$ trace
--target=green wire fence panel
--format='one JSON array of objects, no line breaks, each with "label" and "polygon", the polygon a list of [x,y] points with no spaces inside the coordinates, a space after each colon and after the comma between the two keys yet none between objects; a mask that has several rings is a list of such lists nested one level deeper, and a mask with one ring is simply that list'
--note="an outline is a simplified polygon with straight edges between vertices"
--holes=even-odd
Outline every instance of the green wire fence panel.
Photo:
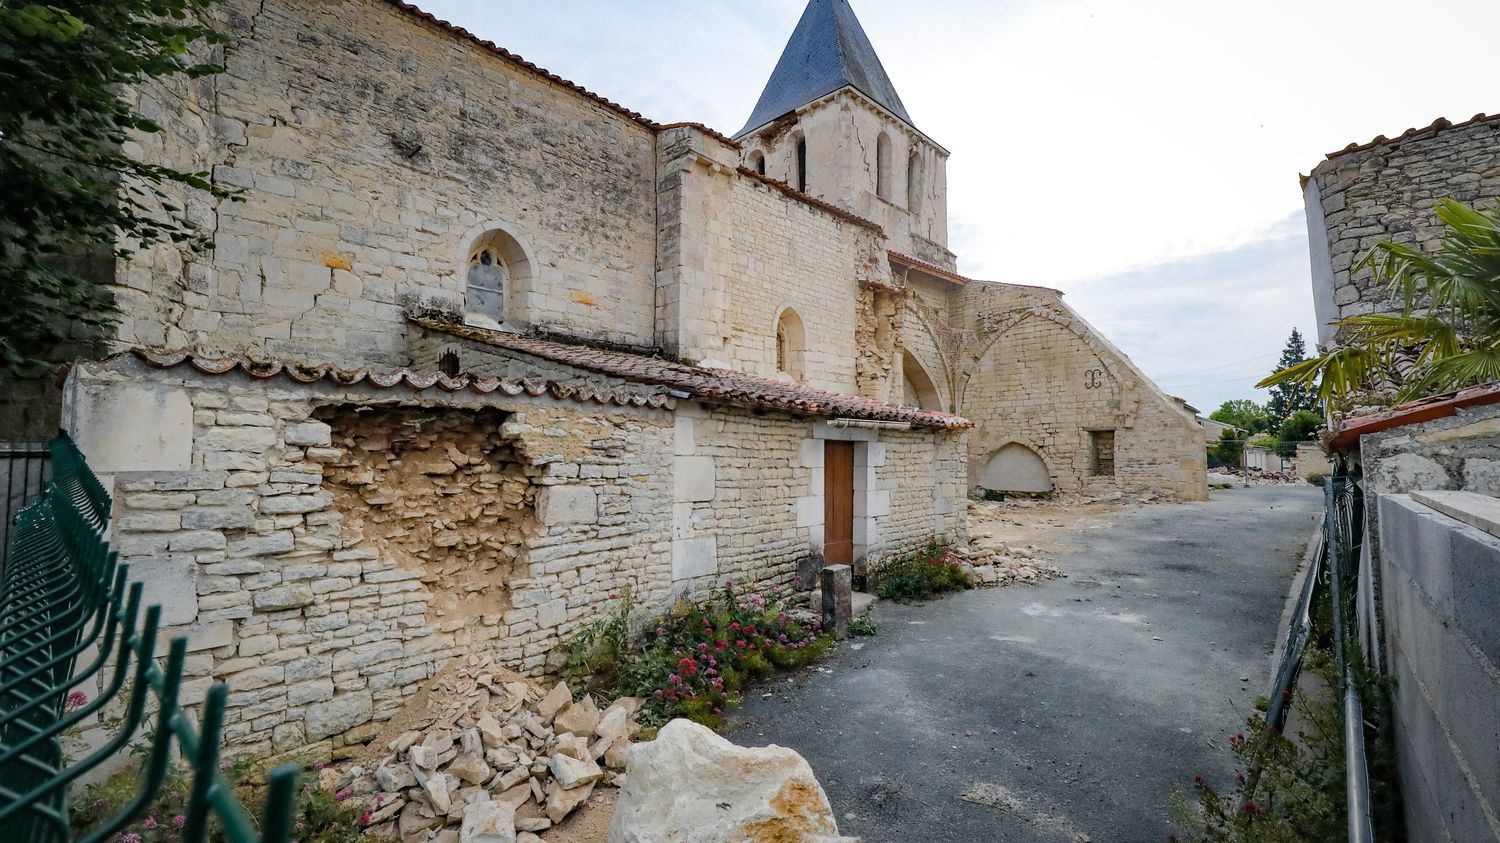
[{"label": "green wire fence panel", "polygon": [[[175,751],[189,768],[192,783],[180,839],[197,842],[207,838],[212,818],[215,835],[236,843],[279,843],[290,839],[297,770],[292,764],[278,767],[268,776],[268,794],[257,824],[240,804],[220,772],[219,753],[228,688],[220,682],[209,690],[201,708],[201,723],[195,724],[179,702],[187,639],[170,639],[165,654],[158,652],[159,605],[142,608],[142,585],[128,582],[128,573],[104,538],[111,506],[110,498],[72,441],[63,434],[51,442],[53,478],[41,495],[20,512],[10,532],[10,556],[0,581],[0,823],[4,839],[42,843],[73,840],[95,843],[118,833],[148,809],[166,781]],[[145,748],[137,792],[118,814],[76,834],[69,826],[68,797],[70,784],[134,744]],[[93,717],[118,698],[124,710],[117,732],[82,758],[68,760],[62,749],[62,734]],[[93,692],[73,699],[88,701],[69,706],[69,695],[84,688]]]}]

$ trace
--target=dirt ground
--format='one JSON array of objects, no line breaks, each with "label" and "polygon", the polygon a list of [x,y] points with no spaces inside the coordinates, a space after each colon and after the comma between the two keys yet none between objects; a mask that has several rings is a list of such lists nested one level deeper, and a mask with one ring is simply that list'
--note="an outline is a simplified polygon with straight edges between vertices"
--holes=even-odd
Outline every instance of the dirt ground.
[{"label": "dirt ground", "polygon": [[1050,499],[1023,499],[994,502],[988,501],[973,501],[969,503],[971,519],[970,534],[977,539],[988,537],[1014,547],[1033,546],[1044,552],[1056,552],[1064,546],[1063,537],[1086,531],[1111,528],[1114,524],[1114,516],[1139,506],[1136,502],[1123,499],[1108,501],[1087,500],[1073,497]]}]

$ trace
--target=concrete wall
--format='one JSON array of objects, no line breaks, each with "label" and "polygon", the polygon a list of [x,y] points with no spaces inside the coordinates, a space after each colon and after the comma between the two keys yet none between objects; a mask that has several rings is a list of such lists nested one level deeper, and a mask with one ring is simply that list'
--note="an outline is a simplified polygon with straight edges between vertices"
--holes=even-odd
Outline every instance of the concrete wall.
[{"label": "concrete wall", "polygon": [[[1500,196],[1500,120],[1492,118],[1469,124],[1429,130],[1331,157],[1314,168],[1305,190],[1315,299],[1320,323],[1359,314],[1395,312],[1400,305],[1374,284],[1368,268],[1355,273],[1353,268],[1379,241],[1393,241],[1434,251],[1444,230],[1433,213],[1434,204],[1443,197],[1480,205]],[[1334,338],[1324,327],[1320,327],[1319,344]]]},{"label": "concrete wall", "polygon": [[1500,806],[1500,615],[1495,610],[1496,595],[1500,593],[1500,538],[1444,515],[1401,493],[1379,497],[1380,564],[1389,671],[1396,681],[1393,689],[1397,757],[1408,835],[1413,841],[1463,841],[1500,840],[1496,808]]},{"label": "concrete wall", "polygon": [[405,362],[401,305],[419,299],[463,308],[469,247],[485,230],[504,229],[520,246],[510,297],[518,324],[641,346],[653,345],[655,242],[654,134],[649,128],[380,0],[309,4],[274,0],[234,0],[214,9],[236,43],[224,51],[225,73],[189,84],[140,92],[143,110],[173,129],[148,141],[146,156],[192,170],[209,170],[216,185],[244,190],[243,202],[216,203],[190,196],[189,212],[217,237],[211,256],[161,248],[120,266],[121,344],[201,348],[355,364]]}]

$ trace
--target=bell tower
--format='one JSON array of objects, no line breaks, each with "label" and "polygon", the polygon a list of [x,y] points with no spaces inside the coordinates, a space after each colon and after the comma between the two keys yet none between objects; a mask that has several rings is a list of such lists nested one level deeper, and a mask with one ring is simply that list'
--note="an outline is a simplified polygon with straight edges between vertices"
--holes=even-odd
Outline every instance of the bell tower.
[{"label": "bell tower", "polygon": [[891,238],[890,249],[951,269],[955,260],[947,248],[946,201],[946,151],[915,126],[848,0],[810,0],[744,127],[734,137],[743,145],[742,163],[754,171],[880,224]]}]

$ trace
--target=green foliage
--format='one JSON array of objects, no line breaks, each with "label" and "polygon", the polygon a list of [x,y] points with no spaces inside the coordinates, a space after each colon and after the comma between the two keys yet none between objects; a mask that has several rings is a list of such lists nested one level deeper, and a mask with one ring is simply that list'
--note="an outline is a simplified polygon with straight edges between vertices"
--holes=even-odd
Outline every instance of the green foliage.
[{"label": "green foliage", "polygon": [[1324,486],[1324,481],[1328,475],[1326,472],[1312,472],[1305,477],[1306,482],[1312,485],[1320,487]]},{"label": "green foliage", "polygon": [[883,598],[900,600],[923,599],[940,593],[963,590],[972,586],[961,564],[961,559],[942,543],[932,542],[916,553],[894,558],[883,565],[875,572],[876,593]]},{"label": "green foliage", "polygon": [[749,683],[766,679],[778,671],[805,667],[827,651],[834,641],[817,620],[799,621],[786,609],[783,586],[773,586],[769,596],[740,592],[728,581],[714,600],[700,605],[686,605],[640,629],[632,592],[610,596],[615,605],[573,639],[564,672],[571,683],[607,701],[623,696],[640,696],[646,701],[639,719],[649,725],[660,725],[675,717],[685,717],[714,728],[722,727],[724,711],[737,701]]},{"label": "green foliage", "polygon": [[1225,430],[1221,432],[1219,441],[1208,448],[1209,454],[1221,464],[1228,466],[1241,466],[1245,443],[1234,430]]},{"label": "green foliage", "polygon": [[856,636],[873,636],[878,634],[878,626],[874,619],[868,615],[862,615],[851,621],[849,629],[850,633]]},{"label": "green foliage", "polygon": [[1233,399],[1225,402],[1209,415],[1210,419],[1235,426],[1251,435],[1270,429],[1274,423],[1265,406],[1249,399]]},{"label": "green foliage", "polygon": [[1317,413],[1307,410],[1297,410],[1282,423],[1274,449],[1280,457],[1295,457],[1298,443],[1314,440],[1318,429],[1324,425],[1325,419]]},{"label": "green foliage", "polygon": [[[1318,399],[1343,404],[1389,380],[1401,382],[1398,401],[1500,379],[1500,205],[1481,211],[1451,199],[1438,201],[1435,214],[1448,229],[1437,255],[1392,242],[1380,242],[1354,269],[1370,268],[1374,279],[1402,303],[1400,313],[1356,315],[1334,323],[1345,331],[1340,349],[1279,371],[1256,385],[1262,387],[1296,383],[1316,390]],[[1409,358],[1414,363],[1404,377],[1397,377],[1398,362]]]},{"label": "green foliage", "polygon": [[139,112],[127,94],[156,79],[177,75],[194,78],[221,71],[219,66],[190,57],[191,46],[224,44],[227,38],[191,20],[214,0],[53,0],[47,3],[0,3],[0,76],[7,90],[0,109],[0,286],[6,291],[8,307],[0,314],[0,382],[40,369],[56,346],[94,332],[113,321],[115,305],[101,279],[78,272],[80,258],[127,259],[142,247],[168,242],[199,249],[208,246],[166,191],[184,188],[229,197],[210,183],[208,173],[189,173],[132,159],[127,139],[162,132],[162,127]]},{"label": "green foliage", "polygon": [[[1278,422],[1286,419],[1299,411],[1312,411],[1317,409],[1317,399],[1312,389],[1306,384],[1293,381],[1273,386],[1270,391],[1271,397],[1267,405],[1267,412],[1273,420]],[[1294,327],[1283,350],[1275,371],[1279,372],[1303,362],[1306,358],[1306,346],[1300,331]]]},{"label": "green foliage", "polygon": [[[369,818],[347,792],[331,793],[313,784],[305,786],[294,807],[294,838],[303,843],[358,843]],[[159,795],[140,817],[110,839],[116,843],[167,843],[181,839],[180,831],[185,823],[192,779],[183,767],[170,768]],[[100,822],[116,816],[134,799],[140,786],[140,753],[102,781],[86,786],[73,802],[69,818],[75,837],[81,837]],[[242,762],[221,764],[221,769],[242,804],[259,804],[251,774],[253,765]],[[226,839],[214,818],[210,815],[209,840],[220,841]],[[316,776],[312,771],[303,776]]]}]

